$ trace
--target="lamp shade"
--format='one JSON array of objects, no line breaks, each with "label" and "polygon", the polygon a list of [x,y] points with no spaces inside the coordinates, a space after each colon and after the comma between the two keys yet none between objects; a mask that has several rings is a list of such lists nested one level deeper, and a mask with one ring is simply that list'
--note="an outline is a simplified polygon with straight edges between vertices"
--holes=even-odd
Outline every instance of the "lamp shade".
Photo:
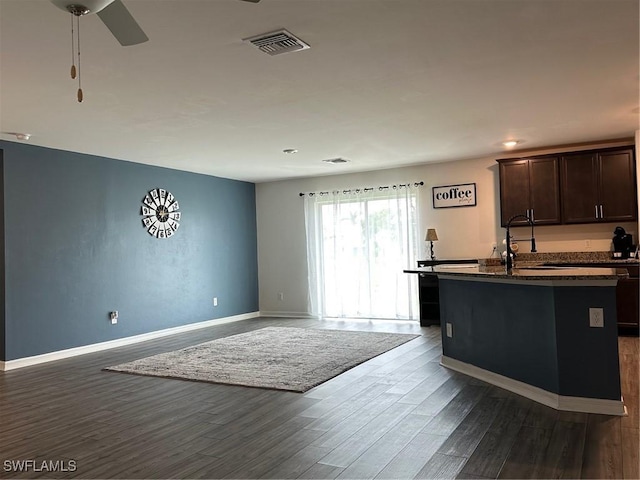
[{"label": "lamp shade", "polygon": [[438,239],[436,229],[430,228],[427,231],[425,240],[428,241],[437,241]]}]

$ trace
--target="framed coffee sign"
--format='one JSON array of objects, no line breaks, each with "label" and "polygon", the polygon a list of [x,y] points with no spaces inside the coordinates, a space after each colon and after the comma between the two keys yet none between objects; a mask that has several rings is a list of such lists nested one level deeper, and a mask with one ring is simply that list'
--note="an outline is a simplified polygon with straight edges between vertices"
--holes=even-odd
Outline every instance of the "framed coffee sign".
[{"label": "framed coffee sign", "polygon": [[464,207],[471,206],[476,206],[476,183],[469,183],[465,184],[452,185],[432,187],[433,201],[433,208],[439,208]]}]

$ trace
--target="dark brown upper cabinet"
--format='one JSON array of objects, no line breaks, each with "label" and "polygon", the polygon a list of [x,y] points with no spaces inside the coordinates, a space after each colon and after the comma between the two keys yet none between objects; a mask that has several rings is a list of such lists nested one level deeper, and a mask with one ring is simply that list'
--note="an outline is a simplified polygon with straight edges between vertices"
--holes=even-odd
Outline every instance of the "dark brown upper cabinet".
[{"label": "dark brown upper cabinet", "polygon": [[634,221],[637,217],[637,207],[635,161],[632,147],[562,154],[560,162],[562,219],[563,223],[588,223]]},{"label": "dark brown upper cabinet", "polygon": [[[557,224],[561,223],[559,184],[559,156],[541,156],[541,157],[499,160],[501,224],[504,228],[510,218],[519,214],[529,216],[536,225],[546,225]],[[513,220],[512,225],[526,225],[527,221],[523,219]]]}]

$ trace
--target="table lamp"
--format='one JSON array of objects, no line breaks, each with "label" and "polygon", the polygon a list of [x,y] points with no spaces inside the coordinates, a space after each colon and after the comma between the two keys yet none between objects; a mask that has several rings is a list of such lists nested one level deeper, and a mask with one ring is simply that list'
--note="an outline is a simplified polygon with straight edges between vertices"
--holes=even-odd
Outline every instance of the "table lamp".
[{"label": "table lamp", "polygon": [[430,242],[430,254],[431,260],[435,260],[435,256],[433,248],[433,242],[438,240],[436,229],[430,227],[427,231],[425,240]]}]

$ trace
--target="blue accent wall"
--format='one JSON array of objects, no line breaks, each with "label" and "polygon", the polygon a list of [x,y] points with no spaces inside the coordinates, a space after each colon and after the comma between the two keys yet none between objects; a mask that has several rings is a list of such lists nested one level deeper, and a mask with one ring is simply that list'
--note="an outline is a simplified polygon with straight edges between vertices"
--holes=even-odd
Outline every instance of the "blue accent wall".
[{"label": "blue accent wall", "polygon": [[527,285],[461,280],[439,279],[442,324],[451,323],[454,331],[452,339],[443,334],[443,353],[447,356],[484,369],[555,393],[559,393],[557,346],[555,327],[554,288],[546,286]]},{"label": "blue accent wall", "polygon": [[[258,311],[257,240],[254,184],[93,156],[0,141],[0,148],[4,149],[4,205],[5,279],[4,360],[10,360],[159,330],[207,320]],[[167,239],[153,238],[143,227],[140,207],[144,195],[153,188],[165,188],[179,200],[182,217],[177,234]],[[110,325],[109,311],[119,310],[118,325]],[[218,307],[213,306],[213,296],[218,297]]]},{"label": "blue accent wall", "polygon": [[[443,330],[443,355],[563,396],[603,399],[619,401],[621,397],[615,286],[583,286],[576,281],[574,286],[531,285],[523,282],[501,283],[481,280],[476,281],[440,278],[439,287],[442,324],[452,323],[453,335],[450,339]],[[604,309],[604,328],[589,327],[589,307],[598,307]]]}]

